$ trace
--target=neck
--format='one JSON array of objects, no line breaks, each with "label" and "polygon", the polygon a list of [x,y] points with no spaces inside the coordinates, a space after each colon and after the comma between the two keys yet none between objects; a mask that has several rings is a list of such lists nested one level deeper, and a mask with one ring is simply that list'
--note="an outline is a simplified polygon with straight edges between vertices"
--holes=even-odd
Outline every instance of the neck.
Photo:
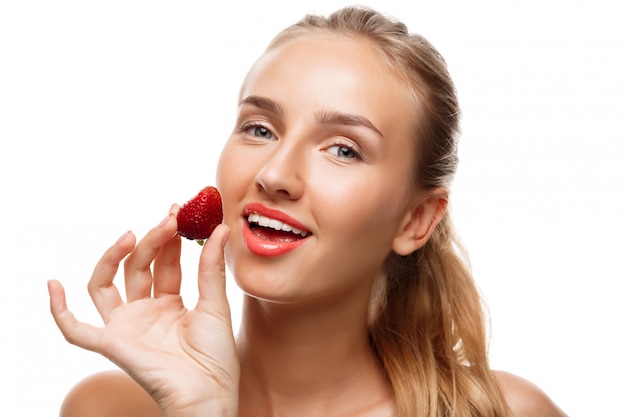
[{"label": "neck", "polygon": [[246,408],[257,413],[265,408],[266,415],[303,415],[303,407],[314,415],[348,414],[347,406],[358,408],[360,398],[363,407],[383,401],[388,402],[390,391],[381,366],[371,347],[366,325],[367,305],[357,305],[348,301],[304,306],[300,305],[270,303],[250,297],[245,297],[242,323],[237,341],[241,365],[241,381],[242,415],[246,415]]}]

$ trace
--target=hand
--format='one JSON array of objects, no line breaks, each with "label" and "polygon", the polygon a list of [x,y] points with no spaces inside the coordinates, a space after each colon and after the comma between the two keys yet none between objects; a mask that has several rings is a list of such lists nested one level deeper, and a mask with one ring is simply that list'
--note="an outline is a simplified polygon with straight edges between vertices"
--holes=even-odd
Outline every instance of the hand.
[{"label": "hand", "polygon": [[[157,227],[153,229],[135,246],[136,238],[130,231],[105,252],[96,266],[88,286],[90,295],[104,322],[104,327],[97,327],[78,321],[67,308],[64,289],[58,281],[49,281],[50,306],[53,317],[64,336],[70,343],[103,355],[123,369],[151,395],[160,407],[164,416],[237,415],[239,368],[225,287],[225,272],[223,250],[229,231],[228,226],[220,225],[205,243],[200,257],[198,276],[199,298],[194,310],[186,310],[180,295],[181,275],[180,257],[181,251],[181,239],[176,232],[177,226],[175,205],[167,218]],[[119,292],[113,283],[119,264],[125,257],[124,268],[127,301],[123,302]]]}]

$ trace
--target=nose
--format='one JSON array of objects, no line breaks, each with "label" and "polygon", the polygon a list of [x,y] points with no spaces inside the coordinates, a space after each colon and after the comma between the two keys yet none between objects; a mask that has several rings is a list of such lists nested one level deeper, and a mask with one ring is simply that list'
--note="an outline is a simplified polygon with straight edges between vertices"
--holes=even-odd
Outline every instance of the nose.
[{"label": "nose", "polygon": [[255,179],[257,189],[269,195],[274,198],[285,198],[293,200],[300,198],[304,191],[304,185],[303,181],[305,169],[305,163],[302,156],[303,151],[301,147],[290,144],[283,140],[277,146],[267,161],[258,172]]}]

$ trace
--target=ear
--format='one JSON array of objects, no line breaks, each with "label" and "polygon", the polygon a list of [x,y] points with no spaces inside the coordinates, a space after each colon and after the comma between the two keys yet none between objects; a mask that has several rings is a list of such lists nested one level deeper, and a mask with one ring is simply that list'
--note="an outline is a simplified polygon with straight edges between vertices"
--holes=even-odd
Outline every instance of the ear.
[{"label": "ear", "polygon": [[442,189],[438,189],[433,192],[429,192],[425,199],[423,196],[412,205],[403,222],[399,232],[394,239],[392,243],[392,248],[394,252],[400,255],[405,256],[424,246],[430,237],[435,228],[443,217],[446,211],[448,200],[448,196],[446,191]]}]

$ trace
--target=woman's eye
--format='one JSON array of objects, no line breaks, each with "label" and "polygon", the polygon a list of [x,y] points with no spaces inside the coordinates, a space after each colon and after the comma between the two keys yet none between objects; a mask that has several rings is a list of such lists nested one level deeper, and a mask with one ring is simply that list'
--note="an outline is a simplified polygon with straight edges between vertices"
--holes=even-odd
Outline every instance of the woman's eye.
[{"label": "woman's eye", "polygon": [[329,147],[328,150],[331,153],[341,158],[347,159],[351,159],[358,158],[359,156],[355,150],[348,146],[337,145]]},{"label": "woman's eye", "polygon": [[247,133],[248,133],[256,137],[267,139],[273,139],[273,133],[267,128],[263,126],[257,126],[250,126],[246,128]]}]

